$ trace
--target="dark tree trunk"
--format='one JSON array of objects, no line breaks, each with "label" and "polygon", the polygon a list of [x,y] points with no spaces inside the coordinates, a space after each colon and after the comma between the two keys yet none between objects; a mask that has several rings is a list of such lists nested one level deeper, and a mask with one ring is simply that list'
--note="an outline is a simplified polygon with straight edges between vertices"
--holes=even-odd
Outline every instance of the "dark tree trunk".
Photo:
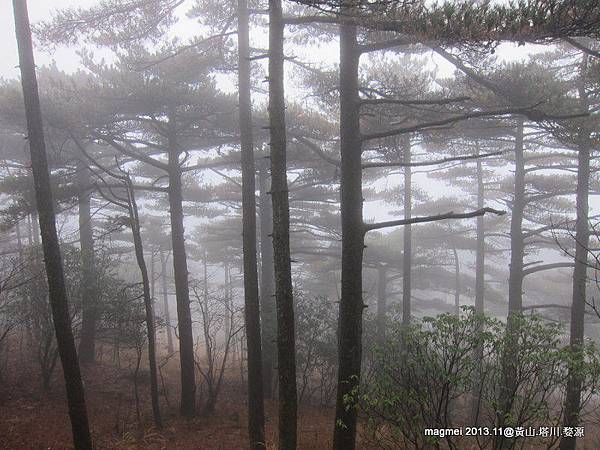
[{"label": "dark tree trunk", "polygon": [[[180,359],[181,379],[181,390],[180,413],[185,416],[191,417],[195,415],[195,370],[192,323],[188,279],[188,271],[184,235],[182,195],[182,174],[179,159],[180,152],[176,143],[173,129],[169,139],[169,153],[168,157],[169,173],[169,185],[168,196],[170,211],[175,287],[178,321]],[[171,128],[175,126],[174,118],[170,117]]]},{"label": "dark tree trunk", "polygon": [[163,250],[161,248],[160,252],[161,268],[161,284],[163,292],[163,308],[164,320],[166,325],[167,339],[167,346],[168,354],[170,355],[174,353],[174,348],[172,332],[171,325],[171,320],[168,299],[167,267],[167,259],[165,255]]},{"label": "dark tree trunk", "polygon": [[[411,280],[412,258],[412,229],[410,224],[404,226],[403,231],[403,295],[402,302],[403,312],[402,319],[404,327],[409,325],[411,320]],[[412,215],[412,174],[410,166],[404,166],[404,219],[410,219]],[[411,162],[411,145],[408,136],[402,136],[403,154],[405,164]]]},{"label": "dark tree trunk", "polygon": [[[513,202],[511,212],[511,256],[509,274],[509,300],[504,351],[502,357],[502,378],[499,393],[498,426],[503,427],[507,416],[511,411],[514,398],[517,365],[518,343],[518,316],[522,310],[523,261],[524,255],[524,242],[522,226],[525,203],[525,173],[523,136],[524,130],[523,118],[519,117],[517,121],[515,145],[515,170]],[[504,448],[505,439],[500,435],[496,442],[496,449]]]},{"label": "dark tree trunk", "polygon": [[[590,157],[590,127],[587,123],[580,132],[578,150],[577,192],[576,196],[575,265],[573,275],[573,291],[571,311],[570,338],[570,347],[580,365],[583,361],[582,347],[584,339],[584,323],[586,303],[587,263],[590,236],[588,224],[589,220]],[[565,427],[577,427],[580,422],[579,417],[581,406],[581,392],[583,380],[576,369],[569,372],[567,383],[563,422]],[[587,69],[587,56],[583,56],[581,68],[579,92],[582,109],[589,111],[589,104],[587,94],[585,90],[585,81]],[[576,437],[562,437],[560,444],[560,450],[574,450],[576,446]]]},{"label": "dark tree trunk", "polygon": [[273,245],[275,280],[275,292],[277,315],[277,326],[279,409],[279,450],[295,449],[297,441],[297,402],[294,307],[291,272],[289,233],[289,204],[287,178],[285,105],[284,88],[284,55],[283,51],[284,27],[281,0],[269,0],[269,116],[271,171],[272,181],[271,191],[273,212]]},{"label": "dark tree trunk", "polygon": [[386,329],[387,297],[387,270],[386,266],[382,265],[378,267],[377,292],[376,319],[376,333],[377,343],[380,347],[384,344],[385,340]]},{"label": "dark tree trunk", "polygon": [[92,439],[90,434],[83,386],[71,324],[63,268],[62,258],[56,229],[54,207],[44,139],[41,109],[39,99],[29,20],[26,0],[13,0],[14,15],[25,109],[37,208],[39,216],[39,224],[42,231],[42,241],[51,308],[59,353],[63,370],[75,450],[92,450]]},{"label": "dark tree trunk", "polygon": [[263,377],[265,398],[271,398],[274,384],[274,373],[276,365],[276,321],[274,295],[274,274],[273,245],[271,237],[273,220],[271,202],[268,196],[270,186],[267,165],[267,161],[261,161],[259,165],[260,213],[260,231],[261,265],[260,291],[261,299],[261,323],[263,358]]},{"label": "dark tree trunk", "polygon": [[148,338],[148,353],[150,377],[151,399],[154,422],[158,429],[162,428],[162,422],[159,403],[158,382],[156,358],[156,336],[154,316],[153,301],[150,289],[150,282],[143,252],[143,243],[141,235],[137,204],[135,198],[134,190],[130,179],[128,182],[129,212],[130,216],[136,259],[142,278],[146,325]]},{"label": "dark tree trunk", "polygon": [[362,148],[360,134],[358,91],[358,67],[360,55],[357,47],[356,26],[344,24],[340,26],[340,140],[341,162],[341,217],[342,239],[341,295],[338,324],[338,371],[336,409],[333,443],[334,450],[351,450],[355,448],[357,417],[357,411],[353,404],[348,404],[347,399],[355,395],[359,385],[361,373],[363,301],[362,294],[362,271],[364,244],[364,235],[362,215],[363,202],[362,195],[362,175],[361,160]]},{"label": "dark tree trunk", "polygon": [[249,46],[249,21],[247,0],[238,0],[238,62],[239,108],[241,143],[243,230],[244,299],[245,303],[245,323],[247,347],[248,397],[248,421],[250,444],[251,449],[265,449],[264,424],[264,416],[260,316],[260,307],[257,260],[256,225],[255,167],[252,128]]},{"label": "dark tree trunk", "polygon": [[91,199],[91,191],[85,187],[89,182],[90,171],[84,166],[80,164],[78,174],[79,196],[78,200],[79,212],[79,226],[81,253],[82,271],[82,316],[81,331],[79,347],[79,357],[82,364],[89,364],[95,362],[95,337],[98,307],[95,283],[93,232],[90,203]]}]

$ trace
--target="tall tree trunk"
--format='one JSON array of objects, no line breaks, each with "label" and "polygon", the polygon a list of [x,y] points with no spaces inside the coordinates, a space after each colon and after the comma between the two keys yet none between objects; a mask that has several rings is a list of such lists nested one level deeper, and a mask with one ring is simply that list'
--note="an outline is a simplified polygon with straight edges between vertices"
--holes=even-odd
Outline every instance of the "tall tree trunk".
[{"label": "tall tree trunk", "polygon": [[387,297],[387,267],[383,265],[378,266],[377,293],[376,318],[376,335],[377,343],[380,347],[384,344],[385,340],[386,329]]},{"label": "tall tree trunk", "polygon": [[[484,305],[484,294],[485,288],[484,284],[485,270],[485,239],[484,216],[478,216],[476,224],[476,262],[475,297],[475,309],[477,314],[484,314],[485,310]],[[485,191],[484,188],[482,163],[480,159],[477,159],[476,175],[477,179],[477,208],[481,210],[484,206]]]},{"label": "tall tree trunk", "polygon": [[79,165],[77,182],[79,186],[78,204],[79,208],[79,228],[81,252],[82,274],[82,315],[81,334],[79,346],[79,356],[82,364],[89,364],[95,362],[95,339],[98,310],[95,278],[92,217],[91,219],[91,191],[85,187],[89,181],[90,172],[85,166]]},{"label": "tall tree trunk", "polygon": [[160,252],[161,268],[161,282],[163,293],[163,308],[164,320],[166,325],[167,337],[167,346],[168,354],[170,355],[174,353],[173,336],[172,337],[171,320],[168,299],[167,267],[167,259],[165,253],[161,248]]},{"label": "tall tree trunk", "polygon": [[148,343],[148,353],[150,377],[151,399],[154,422],[157,428],[162,428],[162,423],[159,400],[156,355],[156,336],[154,316],[153,299],[150,288],[150,282],[143,252],[143,243],[141,235],[137,204],[133,187],[130,179],[127,179],[128,187],[129,209],[136,259],[142,277],[143,295],[145,310],[145,315]]},{"label": "tall tree trunk", "polygon": [[281,0],[269,0],[269,116],[271,171],[272,181],[271,192],[273,212],[273,245],[275,280],[275,292],[277,315],[278,377],[279,399],[279,450],[295,449],[297,442],[297,402],[294,307],[291,271],[289,232],[289,204],[287,178],[285,105],[284,86],[284,54],[283,49],[284,29]]},{"label": "tall tree trunk", "polygon": [[510,232],[511,240],[510,244],[511,250],[511,255],[509,277],[509,296],[508,315],[520,313],[522,308],[523,263],[524,253],[524,241],[522,229],[522,225],[525,205],[525,167],[523,151],[523,119],[521,116],[517,121],[515,147],[515,166],[513,202],[511,210],[511,219]]},{"label": "tall tree trunk", "polygon": [[[412,258],[412,229],[410,224],[403,226],[403,301],[402,299],[403,312],[402,321],[404,326],[409,325],[411,320],[411,280]],[[411,167],[408,165],[404,167],[404,219],[410,219],[412,215],[412,174]],[[409,136],[402,136],[403,156],[405,163],[410,163],[411,159],[411,146]]]},{"label": "tall tree trunk", "polygon": [[263,381],[262,374],[262,365],[259,288],[257,260],[256,209],[255,180],[256,176],[252,130],[252,113],[250,79],[251,80],[249,52],[249,20],[247,0],[238,0],[238,66],[239,110],[241,142],[243,233],[244,300],[245,304],[245,323],[247,347],[248,425],[251,449],[265,449]]},{"label": "tall tree trunk", "polygon": [[342,254],[341,279],[341,298],[339,308],[338,331],[338,371],[336,409],[333,443],[333,450],[351,450],[355,448],[357,417],[357,409],[347,401],[355,395],[359,385],[361,373],[363,304],[362,291],[362,271],[364,244],[364,233],[362,215],[363,204],[362,191],[362,173],[361,162],[362,146],[360,134],[358,91],[358,69],[360,54],[357,47],[356,26],[344,24],[340,26],[340,103],[341,203]]},{"label": "tall tree trunk", "polygon": [[273,221],[271,201],[268,197],[269,186],[268,165],[266,161],[259,162],[260,239],[261,260],[260,297],[262,342],[263,356],[263,377],[265,398],[271,398],[274,384],[274,373],[276,365],[276,320],[274,296],[274,274],[273,245],[271,237]]},{"label": "tall tree trunk", "polygon": [[[224,297],[226,309],[229,311],[232,311],[231,285],[231,279],[230,281],[231,272],[230,267],[228,261],[224,261]],[[225,318],[225,334],[230,336],[232,324],[232,318],[229,313]],[[233,357],[235,358],[235,351]]]},{"label": "tall tree trunk", "polygon": [[[170,211],[174,274],[178,321],[181,377],[181,392],[180,411],[182,415],[190,417],[195,416],[195,393],[196,389],[192,322],[190,306],[190,300],[188,280],[188,271],[184,235],[182,195],[182,174],[179,161],[180,151],[176,143],[174,129],[169,135],[169,153],[168,157],[169,175],[169,185],[168,196]],[[175,117],[170,117],[170,127],[175,128]]]},{"label": "tall tree trunk", "polygon": [[460,301],[461,283],[460,264],[458,252],[456,248],[457,247],[453,247],[453,252],[455,267],[455,284],[454,305],[455,315],[460,317]]},{"label": "tall tree trunk", "polygon": [[56,228],[54,206],[44,138],[41,109],[40,105],[33,53],[30,27],[26,0],[13,0],[14,15],[19,57],[21,77],[25,108],[36,201],[39,218],[50,301],[55,332],[65,381],[69,414],[71,422],[75,450],[92,450],[92,440],[89,427],[83,387],[74,338],[72,332],[62,259]]},{"label": "tall tree trunk", "polygon": [[149,274],[151,286],[150,289],[151,297],[154,304],[155,298],[156,279],[155,275],[156,273],[155,258],[155,252],[153,248],[151,250],[151,261],[150,274]]},{"label": "tall tree trunk", "polygon": [[[518,348],[518,316],[522,311],[523,260],[524,256],[524,242],[522,226],[525,203],[525,173],[523,135],[524,122],[522,116],[517,119],[515,146],[515,168],[513,201],[511,213],[510,241],[511,253],[509,276],[509,300],[506,330],[505,345],[502,357],[502,377],[499,395],[498,426],[503,427],[506,419],[512,408],[514,398]],[[503,435],[496,439],[496,448],[500,449],[506,444]]]},{"label": "tall tree trunk", "polygon": [[[590,236],[588,227],[589,217],[590,159],[590,125],[585,123],[580,132],[578,150],[578,167],[577,178],[575,240],[576,245],[573,276],[573,291],[571,311],[570,338],[570,346],[577,362],[583,363],[582,347],[584,338],[584,324],[586,301],[587,263]],[[582,379],[576,368],[569,370],[566,393],[563,424],[567,427],[575,427],[579,425],[580,419]],[[589,103],[585,85],[587,69],[587,56],[584,55],[581,65],[580,83],[579,90],[580,102],[583,110],[589,111]],[[560,450],[574,450],[576,446],[576,437],[562,437],[560,444]]]},{"label": "tall tree trunk", "polygon": [[[484,216],[477,217],[476,228],[476,253],[475,296],[475,313],[482,316],[485,312],[484,301],[485,287],[484,283],[485,273],[485,239]],[[477,369],[474,376],[473,385],[471,411],[471,421],[474,425],[478,425],[480,405],[481,403],[481,374],[480,370],[483,363],[483,354],[484,350],[482,345],[478,345],[475,350],[474,358],[478,365]],[[485,195],[482,163],[480,159],[477,159],[476,173],[477,191],[477,205],[478,209],[483,208]],[[479,147],[477,147],[477,154],[479,154]]]}]

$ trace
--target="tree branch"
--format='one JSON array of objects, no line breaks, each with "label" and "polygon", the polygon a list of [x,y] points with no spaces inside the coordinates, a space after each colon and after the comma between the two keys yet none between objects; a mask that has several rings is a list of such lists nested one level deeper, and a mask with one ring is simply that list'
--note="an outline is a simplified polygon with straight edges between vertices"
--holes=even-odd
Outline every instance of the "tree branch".
[{"label": "tree branch", "polygon": [[484,214],[489,213],[501,216],[506,214],[507,212],[487,207],[470,212],[464,213],[458,213],[450,212],[442,214],[430,216],[416,217],[412,218],[381,222],[369,224],[363,224],[363,233],[364,233],[374,230],[385,228],[405,225],[418,223],[431,222],[450,219],[463,219],[476,217],[486,215]]},{"label": "tree branch", "polygon": [[453,98],[432,99],[414,100],[407,100],[388,98],[366,99],[361,99],[359,103],[362,105],[396,104],[407,106],[416,105],[414,106],[425,105],[445,105],[470,100],[471,98],[467,96],[461,96]]},{"label": "tree branch", "polygon": [[368,134],[363,134],[361,137],[362,141],[384,138],[424,130],[431,128],[454,124],[460,121],[472,118],[513,115],[517,114],[522,115],[533,121],[555,120],[559,120],[589,116],[587,113],[553,116],[555,115],[548,115],[540,111],[534,109],[535,107],[516,107],[485,111],[477,111],[453,116],[435,121],[426,122],[406,127]]},{"label": "tree branch", "polygon": [[444,158],[436,160],[419,162],[408,162],[410,163],[396,161],[394,162],[380,162],[362,163],[362,169],[370,168],[387,167],[416,167],[436,165],[456,161],[464,161],[501,155],[507,152],[504,151],[497,151],[497,152],[451,157]]}]

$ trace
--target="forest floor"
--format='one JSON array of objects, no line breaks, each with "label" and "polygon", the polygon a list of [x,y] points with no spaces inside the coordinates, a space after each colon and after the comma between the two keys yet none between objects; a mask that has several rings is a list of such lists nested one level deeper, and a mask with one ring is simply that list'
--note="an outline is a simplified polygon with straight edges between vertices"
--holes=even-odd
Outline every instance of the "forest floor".
[{"label": "forest floor", "polygon": [[[228,380],[224,385],[215,412],[209,416],[185,419],[177,415],[178,397],[175,361],[169,361],[169,367],[163,368],[163,372],[167,395],[161,398],[164,426],[161,431],[153,427],[146,372],[140,373],[140,421],[137,420],[132,372],[130,368],[119,368],[104,363],[84,370],[84,379],[87,405],[96,450],[163,449],[192,450],[228,450],[247,449],[247,402],[239,381]],[[66,450],[72,448],[70,427],[60,369],[55,370],[51,392],[44,391],[36,370],[23,362],[13,365],[0,382],[0,450]],[[330,447],[333,410],[304,406],[299,410],[299,448],[305,450],[316,450]],[[267,449],[276,449],[277,404],[273,401],[266,401],[266,420]]]},{"label": "forest floor", "polygon": [[[149,396],[148,371],[140,371],[139,378],[140,419],[137,418],[132,364],[123,364],[118,368],[114,364],[100,363],[83,370],[87,405],[96,450],[132,450],[136,449],[161,450],[230,450],[247,449],[247,402],[240,378],[239,365],[224,383],[214,414],[186,420],[178,415],[178,361],[173,357],[162,369],[161,410],[165,426],[159,431],[153,426]],[[5,367],[0,374],[0,450],[72,450],[70,427],[60,366],[55,370],[51,391],[44,391],[37,369],[32,363],[21,360]],[[330,448],[334,410],[330,408],[302,405],[299,410],[298,450],[320,450]],[[277,403],[271,400],[265,403],[267,450],[276,450]],[[600,446],[598,420],[594,426],[586,426],[586,438],[580,442],[581,448],[597,450]],[[546,448],[546,444],[526,447],[528,450]],[[477,446],[460,446],[461,450],[472,450]],[[375,447],[363,445],[361,450],[370,450]],[[202,400],[202,391],[197,395]]]}]

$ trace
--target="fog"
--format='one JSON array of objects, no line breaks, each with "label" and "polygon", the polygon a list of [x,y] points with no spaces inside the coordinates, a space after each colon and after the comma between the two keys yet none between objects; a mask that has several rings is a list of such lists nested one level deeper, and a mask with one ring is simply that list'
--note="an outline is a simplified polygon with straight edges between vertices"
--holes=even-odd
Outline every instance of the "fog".
[{"label": "fog", "polygon": [[473,3],[289,1],[105,0],[30,2],[16,0],[0,4],[0,226],[0,417],[0,448],[337,449],[594,448],[598,441],[597,393],[600,386],[598,251],[599,184],[597,159],[600,94],[600,5],[586,1]]}]

